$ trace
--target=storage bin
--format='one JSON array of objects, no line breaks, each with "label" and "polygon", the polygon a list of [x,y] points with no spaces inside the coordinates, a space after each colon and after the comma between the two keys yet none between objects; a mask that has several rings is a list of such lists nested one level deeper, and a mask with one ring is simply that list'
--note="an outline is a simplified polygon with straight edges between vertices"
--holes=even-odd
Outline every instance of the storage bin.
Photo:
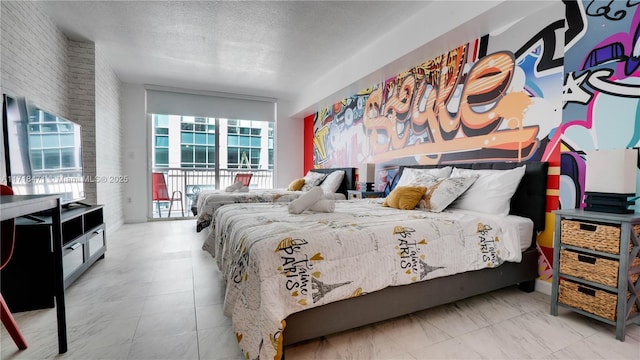
[{"label": "storage bin", "polygon": [[[585,285],[561,278],[559,282],[558,302],[567,305],[571,306],[612,321],[616,321],[617,298],[617,294]],[[634,304],[631,313],[637,312],[637,306]],[[627,300],[629,296],[627,293]]]},{"label": "storage bin", "polygon": [[620,242],[620,235],[621,231],[619,226],[594,223],[563,219],[561,222],[561,235],[562,243],[575,246],[604,252],[614,254],[619,254]]},{"label": "storage bin", "polygon": [[[586,254],[566,249],[560,249],[560,272],[569,275],[601,284],[613,287],[618,287],[618,282],[619,264],[618,260],[601,257],[596,255]],[[631,267],[640,266],[640,258],[630,259]],[[640,275],[638,273],[630,275],[630,278],[634,284]]]}]

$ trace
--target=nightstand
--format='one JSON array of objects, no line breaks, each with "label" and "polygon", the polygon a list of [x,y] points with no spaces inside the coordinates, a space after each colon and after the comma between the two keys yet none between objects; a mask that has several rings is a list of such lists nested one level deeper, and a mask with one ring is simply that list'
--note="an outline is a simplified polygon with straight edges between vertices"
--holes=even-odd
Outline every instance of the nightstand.
[{"label": "nightstand", "polygon": [[559,306],[612,325],[616,325],[616,338],[622,342],[625,338],[625,329],[628,324],[640,321],[640,283],[638,279],[640,272],[640,214],[615,214],[572,209],[554,211],[555,219],[552,290],[551,297],[551,315],[557,315]]},{"label": "nightstand", "polygon": [[368,191],[352,190],[348,190],[348,199],[351,200],[357,199],[372,198],[381,198],[385,196],[384,192],[382,191]]}]

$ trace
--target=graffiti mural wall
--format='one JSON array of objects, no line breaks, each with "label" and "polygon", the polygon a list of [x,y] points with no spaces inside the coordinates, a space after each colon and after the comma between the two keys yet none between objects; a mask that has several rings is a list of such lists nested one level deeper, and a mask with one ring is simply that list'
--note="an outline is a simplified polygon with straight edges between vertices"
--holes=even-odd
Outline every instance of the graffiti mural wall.
[{"label": "graffiti mural wall", "polygon": [[538,236],[540,280],[551,280],[554,209],[582,206],[584,190],[585,151],[593,149],[640,147],[640,45],[638,25],[640,21],[640,1],[590,1],[566,1],[524,18],[507,28],[471,41],[358,93],[308,117],[306,124],[313,124],[313,164],[317,167],[357,166],[364,162],[375,162],[378,170],[376,187],[382,190],[401,164],[449,164],[478,161],[549,161],[547,230]]},{"label": "graffiti mural wall", "polygon": [[[363,162],[375,162],[381,170],[401,164],[453,163],[475,161],[509,161],[548,160],[553,156],[552,136],[561,123],[562,85],[563,72],[561,50],[563,45],[564,9],[560,2],[554,18],[550,18],[548,12],[536,14],[500,33],[483,36],[393,77],[377,84],[314,114],[314,165],[318,167],[356,166]],[[512,47],[514,31],[521,35],[521,42]],[[377,187],[384,187],[386,179],[381,176],[376,183]],[[505,39],[506,45],[499,45]]]},{"label": "graffiti mural wall", "polygon": [[588,160],[585,152],[598,149],[618,149],[640,147],[640,1],[581,1],[567,7],[568,24],[565,53],[565,71],[562,130],[557,136],[562,143],[560,201],[561,208],[584,208],[585,173]]}]

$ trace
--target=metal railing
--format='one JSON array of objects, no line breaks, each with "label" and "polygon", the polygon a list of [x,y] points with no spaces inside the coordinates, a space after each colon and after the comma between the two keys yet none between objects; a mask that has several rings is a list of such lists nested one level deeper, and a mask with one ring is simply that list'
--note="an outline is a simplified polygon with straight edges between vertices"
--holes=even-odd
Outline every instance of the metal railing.
[{"label": "metal railing", "polygon": [[[165,178],[168,193],[171,198],[175,191],[180,191],[182,195],[181,204],[174,203],[171,210],[171,217],[182,217],[181,205],[186,217],[192,215],[190,210],[192,200],[199,191],[206,190],[223,189],[233,184],[236,173],[253,173],[249,186],[250,189],[268,189],[273,187],[273,170],[253,169],[219,169],[219,175],[217,183],[214,169],[185,168],[153,168],[153,172],[163,173]],[[169,201],[161,203],[160,210],[161,214],[158,213],[157,204],[152,204],[154,218],[161,217],[168,217]]]}]

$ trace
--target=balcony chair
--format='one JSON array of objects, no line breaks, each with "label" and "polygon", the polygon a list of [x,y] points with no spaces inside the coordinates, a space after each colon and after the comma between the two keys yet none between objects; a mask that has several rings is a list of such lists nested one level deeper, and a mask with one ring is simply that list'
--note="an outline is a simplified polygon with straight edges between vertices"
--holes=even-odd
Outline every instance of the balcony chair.
[{"label": "balcony chair", "polygon": [[[15,239],[15,219],[1,221],[0,227],[1,231],[0,258],[0,270],[8,264],[13,254]],[[0,293],[0,301],[1,311],[0,316],[2,324],[4,325],[15,343],[20,350],[27,349],[27,344],[14,319],[2,295]],[[13,190],[6,185],[0,184],[0,195],[13,195]]]},{"label": "balcony chair", "polygon": [[254,173],[237,173],[235,176],[233,183],[242,182],[242,183],[244,187],[248,187],[252,178],[253,174]]},{"label": "balcony chair", "polygon": [[170,218],[173,202],[179,202],[181,209],[183,218],[184,216],[184,208],[183,203],[182,192],[178,190],[173,191],[171,197],[169,197],[164,175],[163,173],[158,173],[154,172],[152,175],[152,201],[156,203],[159,217],[161,217],[160,202],[162,201],[166,201],[170,202],[168,216]]}]

